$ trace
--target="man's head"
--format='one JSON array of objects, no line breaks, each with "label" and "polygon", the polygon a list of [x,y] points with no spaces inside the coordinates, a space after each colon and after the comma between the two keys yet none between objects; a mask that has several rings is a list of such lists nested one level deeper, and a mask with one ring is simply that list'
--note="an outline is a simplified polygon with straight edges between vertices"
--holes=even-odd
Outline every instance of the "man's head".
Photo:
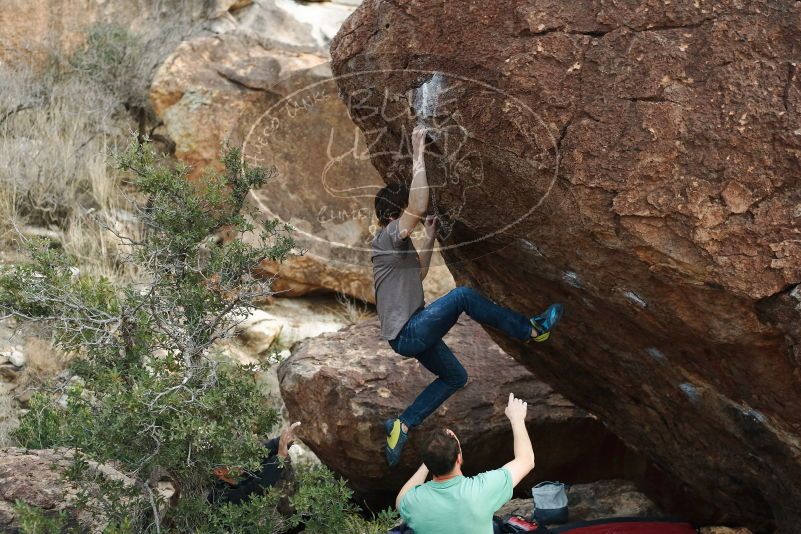
[{"label": "man's head", "polygon": [[405,183],[401,182],[396,182],[382,188],[377,194],[375,198],[375,210],[380,226],[386,226],[394,219],[398,219],[408,204],[409,190]]},{"label": "man's head", "polygon": [[448,429],[442,428],[433,432],[430,437],[421,454],[424,463],[433,476],[442,476],[451,473],[454,469],[462,464],[462,457],[460,444],[454,433]]}]

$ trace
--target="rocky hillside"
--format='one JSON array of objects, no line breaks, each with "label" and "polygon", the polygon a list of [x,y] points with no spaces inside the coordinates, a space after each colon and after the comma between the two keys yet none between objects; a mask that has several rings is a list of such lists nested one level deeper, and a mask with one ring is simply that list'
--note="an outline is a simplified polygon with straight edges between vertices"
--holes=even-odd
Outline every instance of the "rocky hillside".
[{"label": "rocky hillside", "polygon": [[[88,466],[96,482],[79,484],[70,481],[66,475],[74,461],[75,452],[67,449],[51,449],[27,450],[20,448],[2,448],[0,454],[0,531],[17,533],[15,504],[21,502],[37,507],[51,514],[63,512],[64,524],[69,518],[71,530],[95,534],[104,532],[108,524],[108,520],[103,513],[98,511],[98,500],[102,498],[103,484],[117,483],[130,488],[134,485],[134,481],[111,466],[89,462]],[[71,518],[66,513],[74,508],[78,510]],[[82,499],[88,500],[84,505],[77,505]]]},{"label": "rocky hillside", "polygon": [[[114,114],[114,124],[97,128],[106,136],[111,131],[123,138],[131,129],[150,134],[160,147],[194,168],[196,178],[207,165],[218,166],[222,145],[227,142],[246,146],[246,156],[251,163],[275,168],[277,177],[253,195],[251,206],[260,219],[277,217],[295,227],[298,255],[280,265],[264,262],[264,275],[280,274],[273,287],[283,296],[338,292],[372,303],[374,297],[366,245],[371,233],[372,195],[382,184],[368,157],[347,156],[354,143],[354,129],[330,76],[328,45],[345,18],[356,8],[357,0],[304,3],[287,0],[174,0],[153,5],[144,0],[96,3],[79,0],[50,0],[43,2],[16,2],[0,15],[0,66],[44,72],[58,64],[76,63],[72,55],[97,39],[116,56],[109,66],[98,60],[82,69],[89,81],[114,86],[112,111],[101,114],[104,121]],[[452,276],[436,256],[427,289],[430,296],[438,295],[453,286]],[[2,111],[0,123],[38,105],[30,104],[41,99],[32,88],[31,94],[9,99],[10,113]],[[281,129],[264,130],[265,122],[280,119]],[[92,53],[104,61],[111,55],[106,49]],[[98,184],[93,189],[114,191],[112,184]],[[98,100],[88,92],[86,108]],[[75,139],[76,148],[92,141]],[[116,137],[105,143],[121,143]],[[64,184],[76,180],[65,176]]]},{"label": "rocky hillside", "polygon": [[[329,24],[338,24],[354,7],[338,3],[298,4],[280,18],[276,14],[286,2],[257,2],[241,8],[232,7],[222,18],[232,25],[211,24],[224,33],[196,36],[181,43],[156,70],[150,91],[150,100],[157,117],[163,122],[166,135],[175,143],[175,156],[199,170],[208,165],[219,165],[219,148],[225,141],[243,147],[245,156],[252,164],[275,168],[277,176],[252,196],[252,206],[262,218],[277,218],[294,226],[299,255],[281,264],[263,262],[264,274],[280,274],[273,287],[287,296],[336,291],[373,303],[374,299],[368,244],[374,228],[372,198],[383,183],[372,164],[356,147],[365,145],[362,137],[354,136],[354,128],[331,77],[328,52],[322,48],[326,40],[308,42],[303,38],[326,32]],[[426,289],[431,298],[453,286],[451,275],[436,255]],[[295,21],[285,26],[284,19]]]},{"label": "rocky hillside", "polygon": [[503,347],[569,399],[600,417],[611,429],[674,476],[690,484],[720,518],[775,525],[784,532],[794,531],[801,518],[801,415],[801,225],[799,169],[801,85],[795,66],[801,57],[801,8],[796,1],[558,2],[547,0],[426,2],[367,0],[347,21],[332,45],[333,69],[353,119],[366,135],[373,162],[388,182],[410,175],[410,160],[404,144],[422,109],[433,110],[426,122],[437,129],[427,158],[436,208],[446,221],[441,233],[445,256],[458,282],[471,284],[505,305],[534,312],[553,300],[565,303],[564,324],[548,346],[515,344],[492,333]]},{"label": "rocky hillside", "polygon": [[[335,331],[371,316],[372,280],[368,256],[374,192],[384,183],[410,177],[409,132],[420,121],[432,127],[428,166],[444,255],[428,275],[427,300],[453,287],[453,277],[516,309],[534,311],[555,300],[566,303],[567,316],[549,344],[520,345],[462,323],[451,336],[473,379],[429,421],[457,427],[475,470],[494,465],[495,443],[509,438],[493,399],[511,387],[530,397],[540,476],[579,480],[626,476],[665,509],[705,523],[749,524],[756,532],[792,531],[801,517],[801,411],[801,224],[799,169],[801,87],[796,70],[800,54],[801,8],[791,0],[642,2],[522,0],[416,0],[303,2],[291,0],[10,0],[0,12],[0,216],[0,264],[19,261],[9,242],[16,231],[46,239],[115,281],[124,278],[116,246],[97,221],[135,231],[124,201],[125,182],[108,169],[107,153],[122,145],[131,129],[150,134],[160,149],[197,168],[216,164],[222,143],[242,145],[248,162],[276,168],[277,176],[249,198],[256,219],[277,218],[295,227],[299,255],[282,264],[262,263],[283,297],[327,293],[323,298],[269,301],[243,325],[224,352],[231,359],[256,366],[254,377],[280,408],[273,352],[287,356],[294,342],[327,333],[301,344],[281,367],[281,389],[293,419],[302,418],[308,444],[358,489],[373,495],[395,491],[417,458],[412,445],[401,469],[389,474],[380,456],[381,430],[368,424],[396,412],[431,376],[378,343],[374,321]],[[51,349],[47,332],[0,330],[0,446],[30,402],[32,390],[55,376],[68,380],[67,362]],[[70,459],[64,451],[7,449],[0,457],[0,531],[19,522],[12,504],[18,498],[53,512],[71,506],[74,488],[40,472]],[[657,509],[638,497],[631,514]],[[592,507],[609,515],[618,507]]]}]

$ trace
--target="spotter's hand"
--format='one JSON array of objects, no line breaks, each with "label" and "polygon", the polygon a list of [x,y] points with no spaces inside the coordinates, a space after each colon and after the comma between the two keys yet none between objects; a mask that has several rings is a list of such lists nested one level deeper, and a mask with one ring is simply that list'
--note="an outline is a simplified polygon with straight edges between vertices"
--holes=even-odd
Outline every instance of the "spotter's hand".
[{"label": "spotter's hand", "polygon": [[295,439],[295,430],[302,424],[299,422],[295,422],[283,431],[279,439],[279,446],[277,454],[279,456],[285,458],[288,456],[288,449],[293,443]]},{"label": "spotter's hand", "polygon": [[511,392],[509,395],[508,404],[505,410],[505,414],[511,423],[520,422],[524,424],[527,412],[527,403],[516,397]]}]

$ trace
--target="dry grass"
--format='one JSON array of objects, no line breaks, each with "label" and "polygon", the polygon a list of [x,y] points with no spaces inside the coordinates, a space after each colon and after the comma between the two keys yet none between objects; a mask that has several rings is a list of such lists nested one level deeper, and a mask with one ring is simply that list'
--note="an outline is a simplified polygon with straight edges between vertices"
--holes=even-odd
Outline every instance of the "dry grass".
[{"label": "dry grass", "polygon": [[373,306],[364,302],[341,293],[337,293],[336,298],[338,306],[334,313],[343,318],[349,324],[356,324],[371,319],[377,315]]},{"label": "dry grass", "polygon": [[50,342],[38,337],[27,337],[22,353],[26,354],[27,362],[17,379],[18,386],[15,393],[20,394],[27,389],[43,386],[55,379],[57,375],[67,368],[70,359],[53,346]]},{"label": "dry grass", "polygon": [[52,48],[47,64],[32,68],[24,59],[0,64],[0,186],[0,246],[8,247],[26,235],[45,235],[79,260],[83,269],[115,279],[132,276],[119,261],[116,249],[117,239],[97,222],[119,227],[118,214],[126,207],[121,178],[109,165],[109,156],[125,147],[131,131],[148,128],[155,120],[149,110],[147,92],[152,72],[164,57],[193,27],[201,0],[143,2],[139,15],[150,9],[148,24],[139,24],[136,35],[121,26],[102,25],[88,29],[85,45],[67,55]]},{"label": "dry grass", "polygon": [[[0,161],[5,162],[0,172],[0,238],[8,244],[18,238],[17,232],[30,233],[29,227],[45,228],[70,252],[95,249],[108,250],[111,236],[99,231],[87,231],[92,214],[103,213],[111,214],[120,206],[119,177],[109,170],[107,158],[109,151],[120,147],[124,139],[125,124],[115,117],[116,105],[112,96],[102,91],[93,91],[82,83],[80,76],[42,77],[38,79],[23,66],[14,69],[5,69],[0,72],[6,90],[0,93],[0,117],[14,111],[0,126]],[[92,263],[102,266],[103,275],[114,271],[110,256],[105,256],[106,260]]]},{"label": "dry grass", "polygon": [[10,434],[18,425],[18,419],[16,415],[12,399],[12,395],[0,387],[0,448],[16,445]]}]

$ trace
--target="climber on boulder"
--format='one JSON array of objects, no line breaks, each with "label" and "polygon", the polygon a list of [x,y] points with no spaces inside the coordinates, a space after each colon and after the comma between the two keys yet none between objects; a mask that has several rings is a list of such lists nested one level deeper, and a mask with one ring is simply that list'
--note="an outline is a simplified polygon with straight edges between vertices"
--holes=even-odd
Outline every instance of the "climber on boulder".
[{"label": "climber on boulder", "polygon": [[[381,337],[388,341],[394,351],[404,357],[414,357],[437,377],[400,416],[384,423],[387,438],[385,453],[390,467],[398,463],[409,429],[416,427],[456,391],[467,384],[467,375],[463,367],[442,339],[464,311],[479,323],[499,329],[514,339],[544,341],[549,338],[551,330],[562,316],[561,304],[552,304],[540,315],[529,317],[498,305],[469,287],[458,287],[425,307],[422,283],[428,272],[436,231],[437,217],[426,214],[428,210],[429,191],[424,160],[426,129],[419,126],[412,131],[413,175],[410,189],[402,183],[392,183],[379,191],[375,199],[375,208],[380,227],[372,239],[372,256],[377,310],[381,324]],[[423,218],[426,241],[419,255],[409,237]]]},{"label": "climber on boulder", "polygon": [[[535,467],[535,458],[532,445],[525,422],[528,404],[510,394],[505,413],[511,424],[514,442],[514,458],[499,469],[482,473],[474,477],[463,477],[461,469],[464,460],[458,438],[451,430],[442,428],[435,431],[421,452],[423,464],[401,489],[396,499],[396,506],[402,518],[416,534],[485,534],[493,531],[493,514],[511,498],[513,489]],[[430,471],[432,481],[425,482]]]}]

